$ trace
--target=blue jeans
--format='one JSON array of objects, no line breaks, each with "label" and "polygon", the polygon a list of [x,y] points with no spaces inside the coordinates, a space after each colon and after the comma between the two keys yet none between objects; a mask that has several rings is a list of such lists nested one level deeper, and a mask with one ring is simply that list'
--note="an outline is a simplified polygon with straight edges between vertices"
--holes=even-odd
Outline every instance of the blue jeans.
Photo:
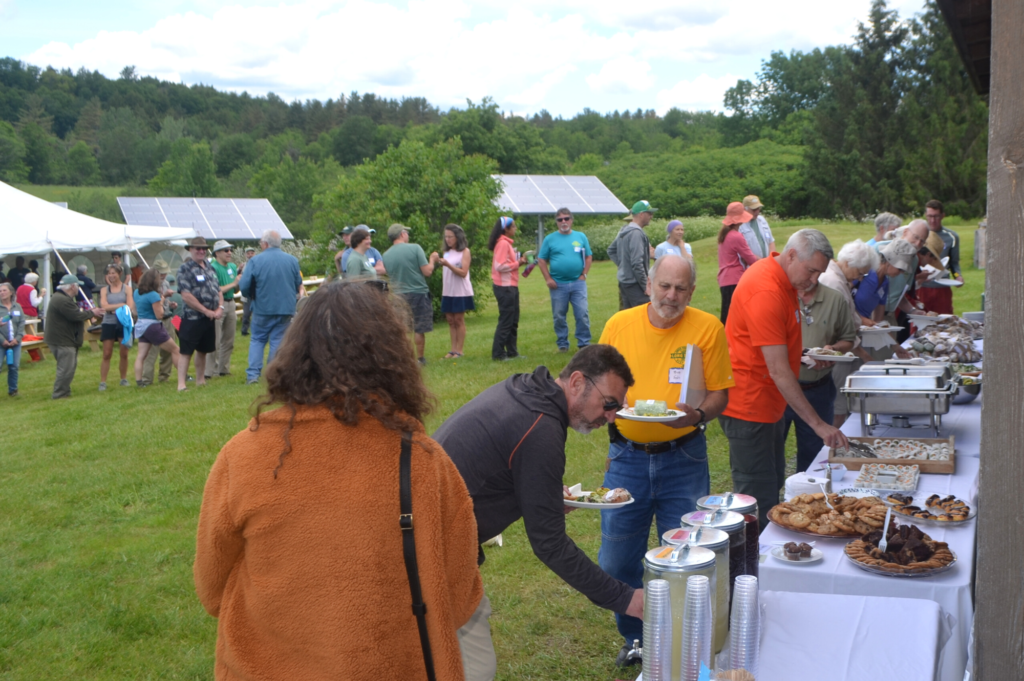
[{"label": "blue jeans", "polygon": [[269,341],[268,364],[273,359],[287,329],[292,319],[290,315],[267,315],[253,314],[251,318],[251,336],[248,359],[248,367],[246,372],[247,380],[254,381],[260,378],[263,365],[263,355],[265,347]]},{"label": "blue jeans", "polygon": [[[784,416],[784,422],[785,434],[788,438],[790,423],[795,423],[796,429],[797,453],[797,471],[802,472],[807,470],[824,445],[823,440],[793,411],[791,407],[787,406]],[[834,416],[834,408],[837,390],[834,382],[829,375],[829,380],[822,385],[803,391],[803,395],[808,401],[822,420],[831,426]]]},{"label": "blue jeans", "polygon": [[[697,499],[710,493],[710,479],[705,436],[701,434],[681,445],[674,446],[667,452],[651,455],[620,442],[609,444],[608,466],[603,485],[609,488],[624,487],[635,499],[634,503],[615,510],[601,511],[602,542],[599,552],[599,566],[610,575],[636,588],[642,587],[643,569],[642,560],[647,550],[652,518],[656,519],[658,536],[671,529],[679,527],[681,516],[696,509]],[[634,639],[642,640],[642,620],[616,613],[617,629],[630,645]]]},{"label": "blue jeans", "polygon": [[3,354],[0,358],[0,362],[7,371],[8,375],[7,379],[9,394],[18,391],[18,384],[20,361],[22,347],[20,343],[15,347],[10,349],[13,355],[13,364],[7,365],[6,352],[8,348],[3,348]]},{"label": "blue jeans", "polygon": [[578,347],[583,348],[590,344],[591,336],[588,309],[588,292],[585,280],[577,280],[570,282],[557,282],[557,288],[550,290],[551,303],[557,347],[562,348],[569,348],[567,317],[568,307],[572,304],[576,330],[575,335]]}]

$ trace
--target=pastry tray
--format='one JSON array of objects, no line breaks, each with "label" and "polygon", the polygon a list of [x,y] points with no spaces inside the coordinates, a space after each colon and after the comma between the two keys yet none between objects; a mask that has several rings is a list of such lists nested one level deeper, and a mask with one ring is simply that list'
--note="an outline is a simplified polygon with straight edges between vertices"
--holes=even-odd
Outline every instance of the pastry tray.
[{"label": "pastry tray", "polygon": [[871,445],[877,440],[886,440],[911,441],[929,445],[940,444],[948,444],[950,452],[949,460],[901,459],[837,456],[834,448],[830,449],[828,460],[829,464],[843,464],[848,470],[859,471],[864,465],[871,464],[896,465],[918,465],[920,473],[939,474],[954,474],[956,469],[955,446],[955,435],[947,438],[911,438],[889,437],[865,437],[847,436],[849,440]]},{"label": "pastry tray", "polygon": [[[978,510],[976,504],[969,504],[970,511],[966,520],[955,521],[924,518],[895,513],[895,504],[887,499],[888,494],[880,494],[879,497],[887,506],[894,507],[893,517],[903,521],[942,527],[958,527],[970,523],[977,515]],[[914,504],[920,508],[934,513],[940,509],[924,506],[925,501],[934,494],[938,494],[942,499],[949,495],[930,490],[928,491],[917,491],[907,494],[913,497]]]},{"label": "pastry tray", "polygon": [[[861,473],[852,485],[855,487],[888,491],[911,492],[917,490],[920,474],[920,468],[915,464],[887,464],[869,463],[861,468]],[[898,476],[894,483],[873,479],[879,471],[878,469],[895,472]]]},{"label": "pastry tray", "polygon": [[950,548],[950,552],[953,556],[953,560],[947,565],[936,568],[922,570],[918,572],[898,572],[887,570],[883,568],[866,564],[856,560],[847,554],[844,548],[843,554],[846,560],[864,571],[874,574],[888,577],[905,578],[922,578],[931,577],[951,570],[956,564],[958,559],[956,553]]}]

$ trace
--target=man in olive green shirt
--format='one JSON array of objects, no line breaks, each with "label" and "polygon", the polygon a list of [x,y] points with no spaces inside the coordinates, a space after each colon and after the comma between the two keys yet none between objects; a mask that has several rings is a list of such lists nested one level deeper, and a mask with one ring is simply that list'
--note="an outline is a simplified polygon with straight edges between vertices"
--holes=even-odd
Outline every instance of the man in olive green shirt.
[{"label": "man in olive green shirt", "polygon": [[388,228],[388,236],[393,245],[382,256],[392,289],[406,301],[410,307],[412,326],[409,330],[414,333],[414,340],[419,362],[425,365],[425,333],[432,331],[433,309],[426,278],[432,275],[439,257],[436,251],[427,258],[421,246],[410,242],[409,227],[395,223]]},{"label": "man in olive green shirt", "polygon": [[[849,305],[838,291],[822,285],[816,285],[811,289],[798,291],[801,313],[802,340],[804,348],[823,348],[845,353],[853,349],[857,333],[857,328],[849,311]],[[832,379],[833,362],[816,362],[813,367],[802,362],[798,380],[804,395],[815,411],[826,423],[832,424],[834,416],[834,405],[837,389]],[[806,471],[823,446],[824,441],[788,406],[784,416],[787,436],[791,422],[796,424],[797,450],[797,472]]]},{"label": "man in olive green shirt", "polygon": [[218,240],[214,245],[214,256],[211,265],[217,276],[224,303],[224,316],[215,321],[216,333],[216,349],[207,360],[205,372],[206,378],[230,375],[230,362],[234,344],[235,329],[237,321],[235,295],[240,277],[237,265],[231,261],[233,252],[231,244],[224,240]]}]

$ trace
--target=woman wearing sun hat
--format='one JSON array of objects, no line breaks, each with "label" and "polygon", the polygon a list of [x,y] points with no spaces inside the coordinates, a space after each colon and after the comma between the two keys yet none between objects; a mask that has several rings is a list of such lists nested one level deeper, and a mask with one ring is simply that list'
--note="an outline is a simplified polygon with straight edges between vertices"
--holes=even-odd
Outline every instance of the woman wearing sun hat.
[{"label": "woman wearing sun hat", "polygon": [[738,230],[739,226],[752,220],[753,216],[745,210],[742,202],[733,202],[728,205],[726,216],[722,221],[723,226],[718,234],[718,258],[719,262],[718,281],[721,293],[721,321],[724,325],[727,319],[733,293],[745,269],[759,259],[751,250],[744,237]]},{"label": "woman wearing sun hat", "polygon": [[[923,304],[926,311],[942,314],[953,314],[953,294],[951,288],[923,281],[919,277],[915,295],[918,301]],[[941,237],[935,232],[930,231],[926,242],[918,251],[920,266],[929,265],[939,270],[944,270],[945,268],[941,261],[944,244]]]}]

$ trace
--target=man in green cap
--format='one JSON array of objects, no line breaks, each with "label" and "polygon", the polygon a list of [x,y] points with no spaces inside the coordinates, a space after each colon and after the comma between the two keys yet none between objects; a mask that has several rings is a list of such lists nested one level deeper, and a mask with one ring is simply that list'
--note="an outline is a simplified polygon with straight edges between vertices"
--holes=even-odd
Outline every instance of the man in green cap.
[{"label": "man in green cap", "polygon": [[618,267],[617,277],[620,296],[620,311],[648,303],[650,299],[646,293],[651,252],[649,239],[643,230],[650,222],[656,209],[646,200],[639,200],[632,206],[629,224],[621,229],[607,250],[608,256]]},{"label": "man in green cap", "polygon": [[56,361],[56,374],[52,397],[54,399],[70,397],[71,393],[70,387],[77,367],[77,354],[84,341],[84,322],[93,318],[101,318],[104,313],[99,307],[85,310],[79,309],[78,300],[81,282],[74,274],[66,274],[61,279],[50,301],[47,309],[44,339]]}]

